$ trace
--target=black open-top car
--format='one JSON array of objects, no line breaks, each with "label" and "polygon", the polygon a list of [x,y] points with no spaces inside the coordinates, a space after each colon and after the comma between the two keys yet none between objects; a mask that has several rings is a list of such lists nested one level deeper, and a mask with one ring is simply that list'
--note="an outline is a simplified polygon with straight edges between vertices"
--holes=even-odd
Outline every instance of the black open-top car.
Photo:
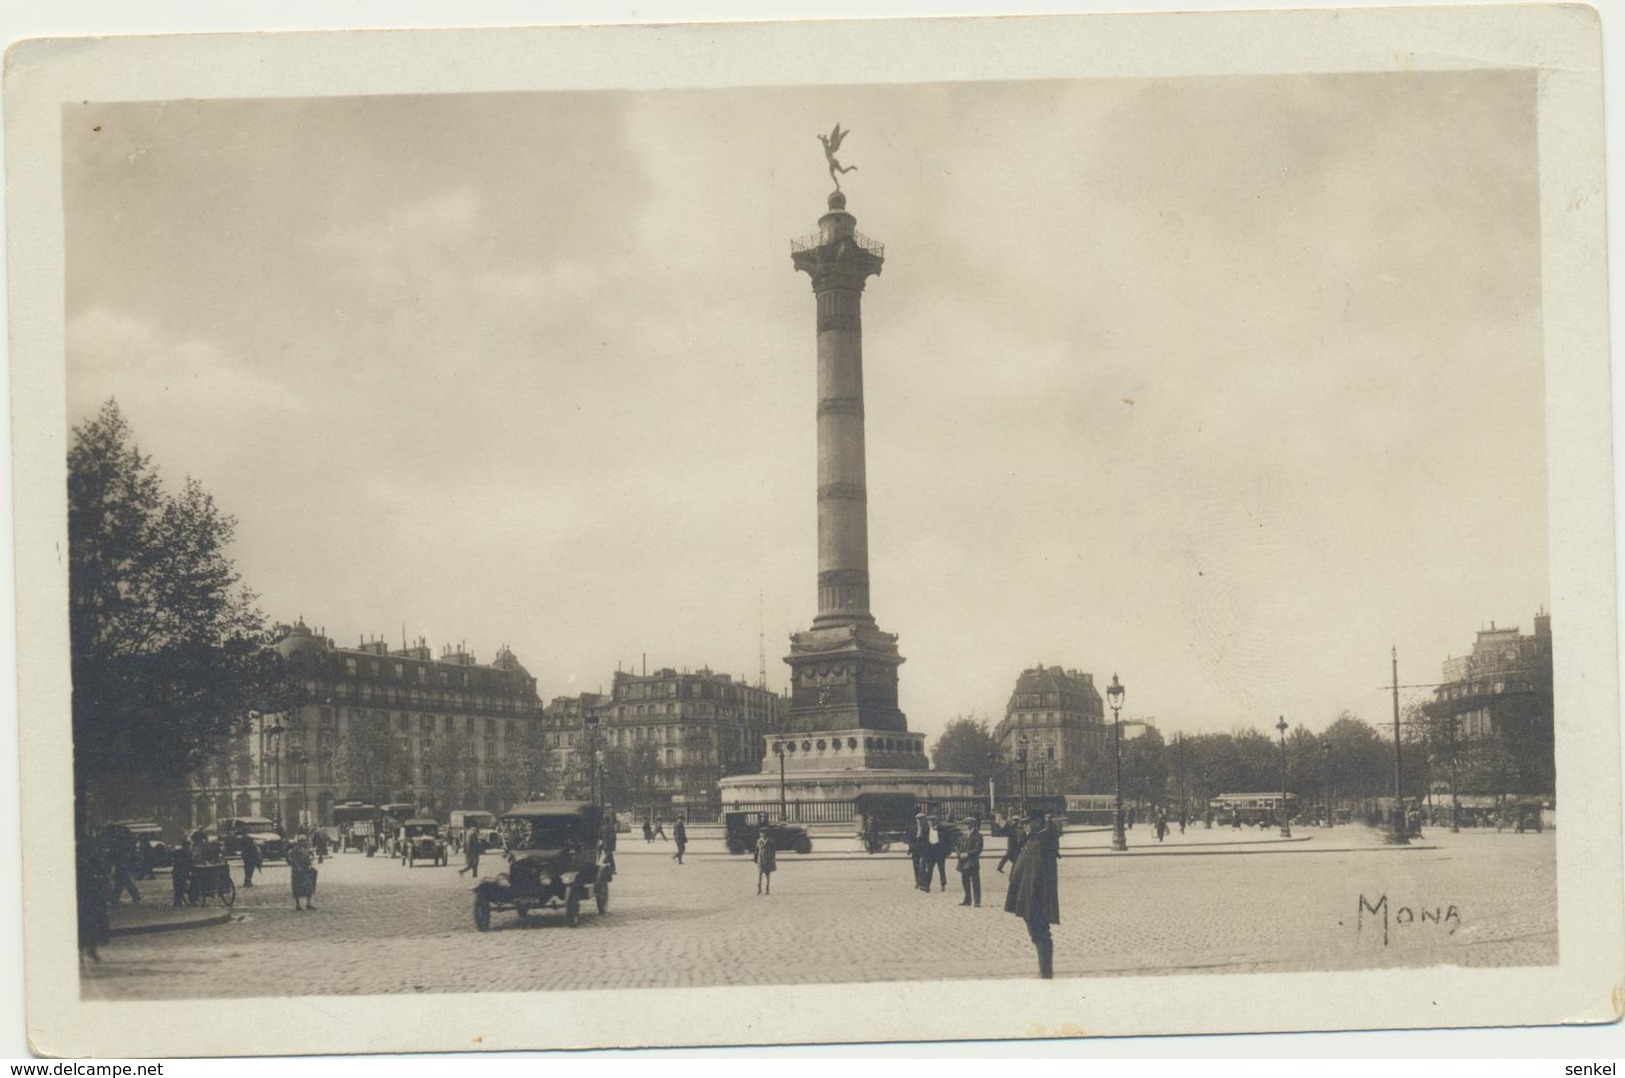
[{"label": "black open-top car", "polygon": [[805,828],[780,821],[774,822],[763,812],[729,812],[724,816],[726,845],[729,852],[735,854],[754,852],[760,834],[765,831],[775,851],[791,851],[802,854],[811,853],[811,840]]},{"label": "black open-top car", "polygon": [[505,870],[494,878],[483,878],[474,889],[473,920],[478,931],[489,931],[492,911],[514,910],[522,919],[533,909],[563,908],[566,925],[577,926],[582,902],[594,901],[600,914],[607,913],[612,870],[599,859],[603,809],[597,804],[581,802],[532,802],[514,806],[497,821],[507,850],[486,863],[504,864]]},{"label": "black open-top car", "polygon": [[434,865],[445,865],[449,863],[448,848],[437,821],[427,818],[412,818],[405,821],[402,826],[400,853],[402,863],[414,868],[419,860]]}]

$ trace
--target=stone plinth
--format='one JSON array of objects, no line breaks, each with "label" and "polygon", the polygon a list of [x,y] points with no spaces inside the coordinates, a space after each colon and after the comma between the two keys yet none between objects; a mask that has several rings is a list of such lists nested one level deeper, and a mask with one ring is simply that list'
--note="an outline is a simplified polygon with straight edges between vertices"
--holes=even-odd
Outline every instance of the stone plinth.
[{"label": "stone plinth", "polygon": [[[904,793],[926,801],[975,796],[974,779],[968,774],[919,770],[845,768],[841,769],[790,771],[787,767],[783,785],[783,796],[786,801],[850,801],[860,794]],[[781,795],[780,778],[775,767],[771,773],[728,777],[719,781],[720,796],[725,808],[729,805],[778,801]]]}]

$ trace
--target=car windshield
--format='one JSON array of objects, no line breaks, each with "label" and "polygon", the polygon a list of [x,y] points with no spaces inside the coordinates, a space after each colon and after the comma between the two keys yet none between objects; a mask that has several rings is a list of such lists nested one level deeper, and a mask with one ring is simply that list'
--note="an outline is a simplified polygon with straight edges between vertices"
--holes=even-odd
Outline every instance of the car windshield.
[{"label": "car windshield", "polygon": [[504,819],[502,828],[508,849],[527,849],[551,850],[577,843],[581,828],[581,820],[573,815],[560,815]]},{"label": "car windshield", "polygon": [[436,831],[436,827],[431,825],[409,825],[406,830],[409,836],[414,837],[433,835]]},{"label": "car windshield", "polygon": [[275,830],[274,826],[270,821],[254,822],[250,821],[243,824],[242,829],[246,832],[253,834],[274,834]]}]

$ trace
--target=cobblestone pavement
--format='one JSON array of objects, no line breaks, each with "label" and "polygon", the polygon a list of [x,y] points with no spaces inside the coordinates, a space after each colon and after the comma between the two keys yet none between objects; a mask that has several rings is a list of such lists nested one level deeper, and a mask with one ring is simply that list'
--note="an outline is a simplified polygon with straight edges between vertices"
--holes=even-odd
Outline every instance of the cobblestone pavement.
[{"label": "cobblestone pavement", "polygon": [[[206,929],[117,939],[97,966],[82,966],[83,997],[120,999],[703,986],[1032,976],[1036,965],[1022,922],[1002,911],[1006,877],[993,873],[996,855],[984,860],[984,907],[961,908],[956,875],[949,867],[949,892],[913,890],[907,862],[898,856],[837,856],[836,841],[822,844],[831,857],[781,855],[771,897],[757,897],[752,861],[724,854],[715,838],[701,838],[680,867],[660,844],[623,843],[608,915],[584,912],[578,929],[565,928],[558,914],[495,915],[489,934],[472,926],[470,882],[454,866],[405,868],[398,862],[343,854],[322,865],[316,912],[294,911],[285,866],[272,866],[253,890],[241,890],[232,923]],[[1433,832],[1422,847],[1388,847],[1370,830],[1352,826],[1339,832],[1301,831],[1292,842],[1231,841],[1201,830],[1158,847],[1137,827],[1130,856],[1104,854],[1105,836],[1072,835],[1061,868],[1062,924],[1056,928],[1056,976],[1351,969],[1446,964],[1473,966],[1551,964],[1557,960],[1554,835]]]}]

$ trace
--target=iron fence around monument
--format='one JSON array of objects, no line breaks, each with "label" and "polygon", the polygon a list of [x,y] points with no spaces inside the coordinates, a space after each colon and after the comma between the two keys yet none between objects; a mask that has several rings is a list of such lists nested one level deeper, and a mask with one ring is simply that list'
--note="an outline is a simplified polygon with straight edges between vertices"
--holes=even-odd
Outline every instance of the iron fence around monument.
[{"label": "iron fence around monument", "polygon": [[[688,802],[654,807],[640,806],[634,810],[636,820],[661,819],[669,821],[681,813],[690,824],[720,823],[726,814],[733,812],[760,813],[771,819],[786,818],[790,823],[811,824],[857,824],[858,814],[854,800],[789,800],[784,802],[774,799],[736,802]],[[987,821],[991,815],[986,797],[916,798],[916,810],[935,815],[944,822],[957,822],[968,816]]]}]

